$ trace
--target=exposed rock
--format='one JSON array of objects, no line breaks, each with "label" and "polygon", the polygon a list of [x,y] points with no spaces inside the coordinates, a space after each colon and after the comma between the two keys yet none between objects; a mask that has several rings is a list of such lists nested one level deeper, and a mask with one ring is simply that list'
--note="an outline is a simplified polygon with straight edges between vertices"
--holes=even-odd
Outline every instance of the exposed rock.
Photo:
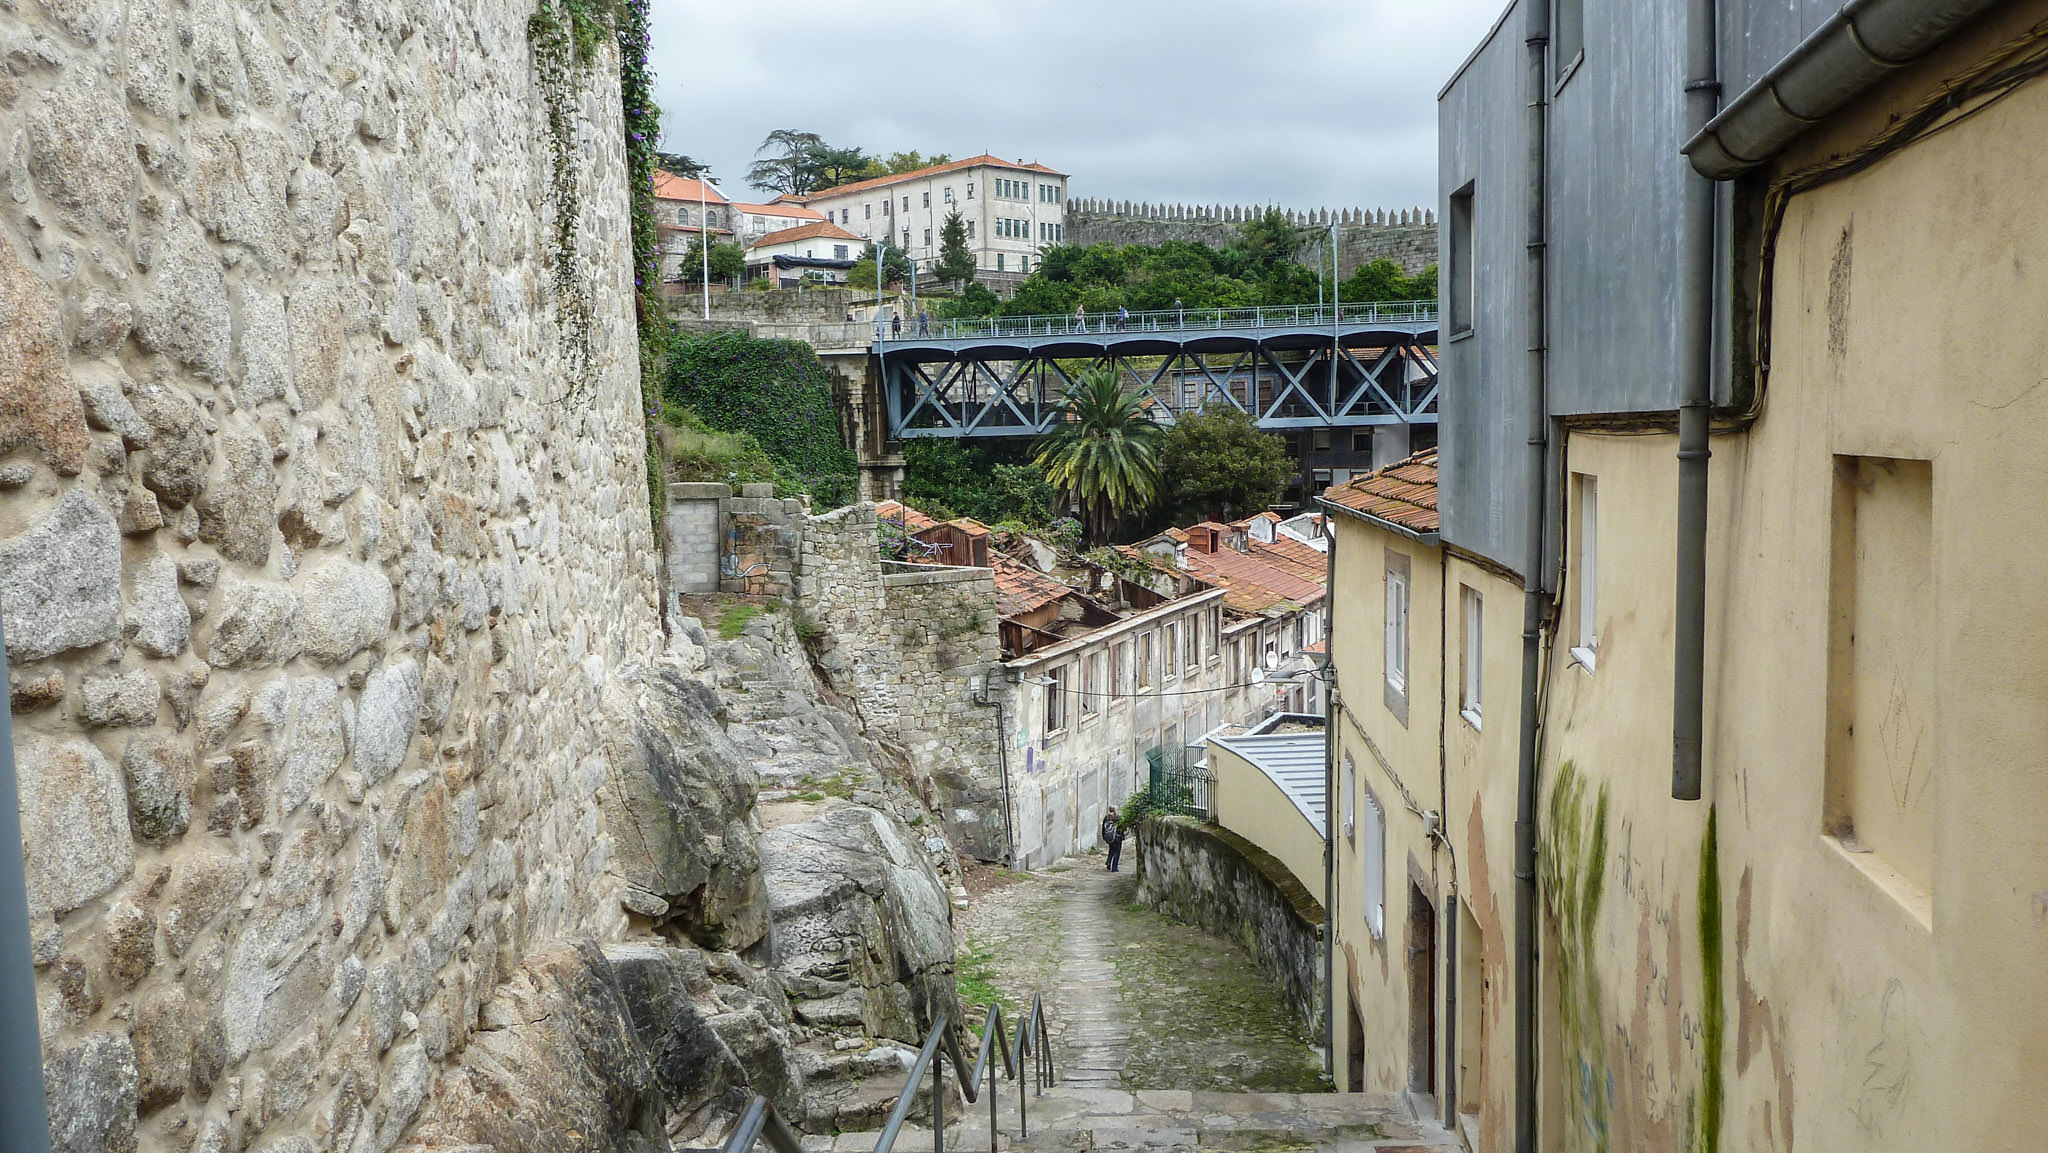
[{"label": "exposed rock", "polygon": [[302,408],[312,409],[322,404],[340,384],[344,362],[344,330],[342,306],[337,290],[326,280],[308,278],[294,288],[287,306],[287,318],[293,376]]},{"label": "exposed rock", "polygon": [[120,774],[92,744],[80,739],[58,740],[17,733],[21,817],[32,910],[38,894],[51,910],[61,915],[105,893],[126,878],[133,865],[133,848]]},{"label": "exposed rock", "polygon": [[[700,953],[650,943],[607,946],[603,953],[615,972],[633,1027],[650,1053],[656,1078],[672,1111],[691,1112],[753,1081],[709,1019],[720,1011],[714,1000],[708,1015],[698,1001],[712,999],[713,986]],[[796,1104],[793,1096],[771,1094],[786,1110]],[[728,1103],[739,1107],[745,1103],[736,1094]],[[756,1082],[754,1091],[769,1093]]]},{"label": "exposed rock", "polygon": [[[177,565],[168,557],[158,553],[130,569],[130,593],[127,614],[127,629],[131,640],[143,651],[153,656],[169,658],[181,654],[190,642],[191,612],[179,592]],[[137,489],[136,493],[144,497],[154,498],[147,491]]]},{"label": "exposed rock", "polygon": [[143,726],[155,724],[162,691],[156,679],[148,670],[137,669],[115,676],[87,677],[82,684],[83,720],[87,725],[97,727],[120,726]]},{"label": "exposed rock", "polygon": [[850,991],[859,993],[861,1021],[869,1034],[915,1043],[940,1012],[959,1019],[952,967],[951,907],[943,883],[900,822],[875,810],[846,805],[805,823],[771,829],[761,839],[762,863],[774,920],[775,965],[790,983],[823,1001]]},{"label": "exposed rock", "polygon": [[66,476],[80,473],[89,436],[80,400],[67,368],[57,296],[21,261],[11,243],[0,243],[0,455],[23,446],[33,447],[47,464]]},{"label": "exposed rock", "polygon": [[149,910],[123,901],[107,915],[106,925],[108,985],[115,996],[135,987],[155,966],[157,961],[156,944],[157,919]]},{"label": "exposed rock", "polygon": [[391,629],[395,598],[389,579],[378,568],[336,560],[322,566],[303,581],[305,612],[301,634],[306,654],[329,663],[340,663],[381,641]]},{"label": "exposed rock", "polygon": [[40,672],[25,674],[18,669],[10,670],[10,694],[12,711],[18,713],[26,712],[54,705],[63,699],[67,689],[67,679],[61,669],[50,669]]},{"label": "exposed rock", "polygon": [[73,649],[114,639],[119,635],[121,568],[120,535],[110,511],[81,487],[67,491],[53,512],[24,532],[0,543],[0,619],[4,619],[7,653],[11,661],[36,661]]},{"label": "exposed rock", "polygon": [[404,760],[417,726],[420,701],[420,670],[416,661],[407,659],[372,672],[358,702],[354,744],[354,766],[374,784],[388,777]]},{"label": "exposed rock", "polygon": [[99,1032],[76,1045],[50,1053],[45,1062],[45,1089],[50,1121],[52,1153],[135,1153],[139,1079],[134,1050],[127,1034]]},{"label": "exposed rock", "polygon": [[76,371],[77,383],[85,417],[91,427],[120,434],[125,445],[131,448],[141,448],[149,441],[151,430],[125,395],[124,388],[133,384],[117,364],[101,361],[80,365]]},{"label": "exposed rock", "polygon": [[481,1026],[455,1066],[440,1073],[434,1088],[432,1109],[410,1136],[424,1146],[484,1144],[501,1153],[540,1153],[557,1149],[563,1131],[582,1133],[588,1153],[645,1153],[666,1149],[666,1103],[655,1065],[634,1026],[626,994],[614,970],[595,944],[584,942],[531,957],[500,985],[484,1008]]},{"label": "exposed rock", "polygon": [[250,408],[285,397],[290,380],[289,347],[284,299],[264,291],[245,280],[239,287],[238,300],[241,324],[238,338],[242,380],[242,403]]},{"label": "exposed rock", "polygon": [[122,767],[126,781],[131,826],[136,836],[161,845],[183,834],[189,824],[195,769],[192,755],[183,743],[154,732],[132,736],[122,757]]},{"label": "exposed rock", "polygon": [[716,716],[720,705],[716,692],[667,668],[651,668],[606,683],[602,704],[608,780],[599,800],[616,842],[611,868],[628,886],[667,902],[669,919],[705,947],[740,950],[759,940],[766,931],[768,905],[762,890],[755,836],[750,821],[755,789],[753,773],[727,738]]},{"label": "exposed rock", "polygon": [[[95,289],[72,315],[72,338],[74,350],[85,356],[104,356],[117,350],[131,330],[133,315],[132,306]],[[125,430],[108,425],[114,432]]]},{"label": "exposed rock", "polygon": [[281,665],[299,653],[299,596],[290,588],[269,583],[242,579],[231,574],[221,579],[210,616],[213,622],[208,661],[220,669]]},{"label": "exposed rock", "polygon": [[200,539],[216,545],[224,558],[262,569],[269,561],[279,488],[270,443],[258,432],[221,435],[226,461],[225,476],[202,494],[196,506],[200,515]]}]

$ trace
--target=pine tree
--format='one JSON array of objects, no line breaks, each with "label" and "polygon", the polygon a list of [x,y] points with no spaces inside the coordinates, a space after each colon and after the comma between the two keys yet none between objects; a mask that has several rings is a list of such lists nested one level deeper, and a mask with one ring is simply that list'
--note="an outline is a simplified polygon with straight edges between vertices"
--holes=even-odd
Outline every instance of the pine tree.
[{"label": "pine tree", "polygon": [[940,258],[933,271],[940,280],[957,284],[973,279],[977,269],[974,255],[967,245],[965,220],[957,208],[948,213],[942,224]]}]

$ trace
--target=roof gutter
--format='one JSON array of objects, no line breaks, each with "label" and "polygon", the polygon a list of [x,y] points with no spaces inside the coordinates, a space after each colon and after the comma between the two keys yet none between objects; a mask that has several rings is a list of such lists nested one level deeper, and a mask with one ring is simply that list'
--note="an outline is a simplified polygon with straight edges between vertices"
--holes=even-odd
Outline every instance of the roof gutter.
[{"label": "roof gutter", "polygon": [[1440,531],[1425,531],[1413,529],[1385,519],[1329,501],[1326,497],[1317,497],[1316,502],[1330,511],[1341,514],[1369,525],[1431,547],[1437,547],[1441,542]]},{"label": "roof gutter", "polygon": [[1963,25],[1996,5],[1999,0],[1851,0],[1708,122],[1681,149],[1699,174],[1715,181],[1730,180],[1771,159],[1807,129],[1892,73],[1929,53]]}]

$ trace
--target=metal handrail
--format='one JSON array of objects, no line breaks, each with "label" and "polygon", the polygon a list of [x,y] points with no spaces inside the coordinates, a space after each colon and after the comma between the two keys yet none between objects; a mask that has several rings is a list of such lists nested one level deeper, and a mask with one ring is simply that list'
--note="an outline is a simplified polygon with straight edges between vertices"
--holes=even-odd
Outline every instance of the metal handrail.
[{"label": "metal handrail", "polygon": [[916,331],[918,325],[907,322],[903,334],[883,337],[890,344],[927,340],[1074,335],[1127,335],[1133,332],[1144,333],[1276,327],[1326,327],[1333,324],[1432,323],[1438,319],[1438,306],[1435,300],[1413,300],[1231,308],[1169,309],[1134,312],[1122,319],[1110,313],[1086,316],[1054,315],[1005,316],[929,320],[929,331]]},{"label": "metal handrail", "polygon": [[[952,1064],[967,1103],[979,1102],[982,1076],[987,1074],[991,1153],[997,1153],[997,1074],[990,1061],[991,1050],[1001,1057],[1004,1077],[1019,1082],[1020,1137],[1028,1136],[1027,1096],[1022,1092],[1022,1065],[1027,1053],[1033,1059],[1034,1096],[1056,1083],[1041,995],[1034,995],[1031,1006],[1012,1049],[999,1005],[990,1005],[976,1059],[970,1070],[944,1014],[935,1021],[906,1077],[905,1085],[878,1138],[874,1153],[890,1153],[913,1105],[917,1088],[928,1067],[932,1075],[933,1153],[943,1153],[944,1108],[942,1055]],[[770,1100],[757,1094],[723,1146],[723,1153],[750,1153],[757,1141],[765,1138],[775,1153],[802,1153],[799,1140]]]}]

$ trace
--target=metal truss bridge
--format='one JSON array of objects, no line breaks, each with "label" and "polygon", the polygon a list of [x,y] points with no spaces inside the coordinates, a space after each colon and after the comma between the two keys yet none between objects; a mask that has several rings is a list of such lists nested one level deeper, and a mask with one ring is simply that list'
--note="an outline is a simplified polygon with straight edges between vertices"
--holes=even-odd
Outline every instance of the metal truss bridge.
[{"label": "metal truss bridge", "polygon": [[1024,316],[914,323],[876,342],[889,437],[1023,437],[1048,431],[1067,387],[1086,372],[1107,364],[1138,390],[1161,420],[1225,403],[1249,414],[1266,430],[1438,422],[1435,302],[1395,302],[1249,309],[1166,310],[1113,317]]}]

